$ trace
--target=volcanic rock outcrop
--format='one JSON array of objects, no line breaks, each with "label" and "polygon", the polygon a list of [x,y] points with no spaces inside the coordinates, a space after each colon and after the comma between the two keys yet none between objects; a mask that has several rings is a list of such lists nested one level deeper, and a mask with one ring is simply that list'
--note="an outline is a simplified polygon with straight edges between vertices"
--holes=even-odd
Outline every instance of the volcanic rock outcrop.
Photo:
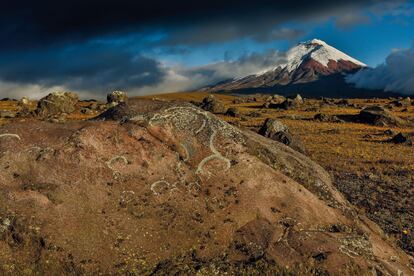
[{"label": "volcanic rock outcrop", "polygon": [[271,273],[322,274],[326,273],[355,275],[373,272],[408,275],[412,273],[408,256],[386,239],[377,226],[362,215],[358,215],[331,183],[329,175],[319,166],[301,154],[282,144],[248,131],[242,131],[220,120],[213,115],[192,105],[130,98],[129,104],[121,104],[102,114],[93,121],[58,124],[31,119],[0,127],[0,274],[118,274],[157,275],[174,274]]},{"label": "volcanic rock outcrop", "polygon": [[79,100],[79,98],[77,94],[70,92],[54,92],[49,94],[43,98],[39,100],[38,105],[35,111],[36,115],[43,117],[50,117],[59,116],[71,113],[75,111],[76,107],[75,107]]}]

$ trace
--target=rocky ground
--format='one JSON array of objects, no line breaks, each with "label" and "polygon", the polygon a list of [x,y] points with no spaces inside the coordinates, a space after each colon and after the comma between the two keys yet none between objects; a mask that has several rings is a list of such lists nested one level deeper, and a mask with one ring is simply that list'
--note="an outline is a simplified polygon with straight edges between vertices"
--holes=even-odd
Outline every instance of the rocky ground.
[{"label": "rocky ground", "polygon": [[[262,274],[271,273],[356,275],[369,273],[409,275],[413,273],[413,192],[414,159],[411,141],[413,106],[402,99],[341,101],[329,99],[313,100],[258,97],[210,96],[204,93],[173,94],[127,100],[121,92],[108,97],[108,103],[89,101],[78,102],[74,95],[58,94],[37,102],[8,100],[0,102],[3,112],[0,129],[0,274],[160,274]],[[368,106],[388,106],[384,110],[376,107],[360,111]],[[175,100],[183,100],[191,103],[180,103]],[[369,219],[376,222],[385,232]]]},{"label": "rocky ground", "polygon": [[[325,168],[331,175],[334,181],[334,185],[343,193],[350,202],[359,207],[359,211],[365,214],[381,226],[389,236],[396,239],[398,244],[410,254],[414,255],[414,175],[414,149],[412,145],[414,129],[414,100],[408,98],[394,99],[310,99],[287,108],[281,108],[286,104],[283,97],[277,96],[272,97],[259,95],[243,97],[237,97],[226,95],[215,95],[227,108],[237,108],[239,115],[235,117],[227,115],[216,114],[221,118],[233,124],[257,131],[259,130],[267,118],[276,119],[286,125],[292,133],[303,146],[307,155]],[[195,102],[201,102],[207,95],[203,93],[197,93],[159,95],[164,99],[177,99]],[[360,116],[361,111],[367,107],[374,108],[374,114],[377,106],[385,108],[385,112],[378,116]],[[401,132],[406,139],[400,141],[390,141]]]}]

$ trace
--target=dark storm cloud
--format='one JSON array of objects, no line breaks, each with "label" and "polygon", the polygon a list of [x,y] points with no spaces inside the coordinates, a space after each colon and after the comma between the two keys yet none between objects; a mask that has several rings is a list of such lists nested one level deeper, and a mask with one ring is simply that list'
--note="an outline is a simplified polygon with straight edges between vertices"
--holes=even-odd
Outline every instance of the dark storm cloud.
[{"label": "dark storm cloud", "polygon": [[159,63],[155,60],[120,49],[110,46],[97,43],[88,43],[81,46],[73,46],[55,51],[49,50],[5,55],[0,60],[0,75],[2,81],[13,83],[30,84],[37,84],[45,87],[56,86],[64,86],[70,89],[88,90],[89,89],[96,90],[103,89],[102,93],[107,92],[108,89],[124,89],[149,85],[153,85],[161,81],[165,74]]},{"label": "dark storm cloud", "polygon": [[[202,1],[167,1],[155,0],[149,1],[121,0],[115,1],[103,0],[43,1],[0,1],[0,46],[2,50],[9,50],[23,48],[43,47],[73,41],[82,41],[93,37],[116,33],[138,32],[148,28],[166,28],[176,32],[177,37],[171,38],[171,43],[185,43],[189,38],[179,31],[190,26],[204,30],[208,36],[204,39],[197,37],[197,33],[191,32],[195,37],[192,42],[203,41],[225,40],[254,34],[261,30],[257,26],[273,29],[275,24],[298,17],[315,16],[323,12],[343,7],[356,6],[377,2],[373,0],[351,1],[347,0],[291,1],[259,0],[247,2],[242,2],[234,0],[220,1],[216,0]],[[211,29],[215,26],[222,26],[224,29],[218,28]]]},{"label": "dark storm cloud", "polygon": [[[178,84],[174,87],[192,87],[222,78],[238,76],[267,66],[260,57],[250,56],[248,60],[228,61],[191,69],[187,68],[166,68],[161,62],[145,56],[142,52],[146,50],[158,54],[182,55],[190,51],[195,47],[247,38],[261,42],[296,39],[304,34],[303,30],[284,26],[285,23],[304,20],[320,20],[341,15],[343,11],[355,10],[376,4],[383,1],[369,0],[350,1],[346,0],[283,1],[267,0],[260,0],[244,2],[233,0],[186,1],[182,0],[173,1],[101,0],[43,1],[16,0],[0,2],[0,96],[5,89],[12,95],[20,86],[36,86],[37,90],[56,87],[85,91],[98,95],[113,89],[128,89],[133,90],[159,88],[158,92],[175,88],[169,84]],[[154,34],[162,34],[154,38]]]}]

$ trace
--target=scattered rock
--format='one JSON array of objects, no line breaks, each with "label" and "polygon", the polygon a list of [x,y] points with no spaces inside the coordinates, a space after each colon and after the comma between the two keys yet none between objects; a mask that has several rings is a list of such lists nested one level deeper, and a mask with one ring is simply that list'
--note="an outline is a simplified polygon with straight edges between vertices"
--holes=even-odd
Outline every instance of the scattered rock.
[{"label": "scattered rock", "polygon": [[394,130],[390,129],[388,129],[384,131],[385,136],[386,135],[395,136],[397,134]]},{"label": "scattered rock", "polygon": [[319,113],[314,116],[314,120],[320,121],[323,122],[329,122],[330,120],[330,116],[326,114],[320,113]]},{"label": "scattered rock", "polygon": [[235,107],[233,107],[229,108],[226,112],[227,117],[228,116],[235,117],[240,117],[241,115],[240,111],[239,109]]},{"label": "scattered rock", "polygon": [[324,105],[328,106],[336,104],[335,103],[335,99],[328,98],[322,97],[321,100],[321,104]]},{"label": "scattered rock", "polygon": [[108,109],[108,106],[105,104],[99,104],[97,108],[97,110],[101,112],[102,111],[104,111]]},{"label": "scattered rock", "polygon": [[70,92],[54,92],[49,94],[45,97],[39,100],[35,113],[37,115],[44,118],[58,116],[60,116],[74,112],[76,109],[76,105],[79,99],[77,94]]},{"label": "scattered rock", "polygon": [[399,133],[393,137],[390,141],[391,142],[397,144],[402,144],[413,145],[413,135],[406,134],[400,133]]},{"label": "scattered rock", "polygon": [[251,102],[257,102],[258,100],[258,98],[256,97],[249,97],[248,99],[247,97],[247,102],[253,103]]},{"label": "scattered rock", "polygon": [[378,126],[385,126],[402,125],[404,121],[400,118],[394,115],[383,107],[381,106],[369,106],[360,111],[359,116],[358,114],[358,119],[360,122]]},{"label": "scattered rock", "polygon": [[127,102],[128,98],[126,93],[122,91],[113,91],[107,95],[107,102],[108,104],[113,106],[118,104],[121,103]]},{"label": "scattered rock", "polygon": [[288,131],[288,127],[286,125],[279,121],[274,119],[267,118],[264,122],[260,129],[259,129],[258,133],[266,137],[270,137],[276,133],[281,132],[286,132]]},{"label": "scattered rock", "polygon": [[395,100],[390,103],[390,104],[395,106],[396,107],[409,107],[407,106],[411,105],[411,98],[407,97],[403,99],[401,99]]},{"label": "scattered rock", "polygon": [[26,97],[22,97],[20,101],[18,101],[18,110],[16,114],[17,117],[25,117],[30,115],[30,102],[29,98]]},{"label": "scattered rock", "polygon": [[344,122],[344,121],[340,119],[336,116],[332,115],[328,115],[323,113],[319,113],[314,116],[314,120],[322,122],[338,122],[336,123]]},{"label": "scattered rock", "polygon": [[293,98],[294,99],[292,100],[298,104],[303,104],[304,102],[304,101],[300,94],[298,94]]},{"label": "scattered rock", "polygon": [[269,108],[271,104],[271,102],[265,102],[262,107],[265,108]]},{"label": "scattered rock", "polygon": [[284,144],[302,153],[305,153],[305,149],[302,143],[297,138],[295,139],[290,133],[288,127],[279,121],[274,119],[267,118],[261,127],[258,132],[261,135]]},{"label": "scattered rock", "polygon": [[201,108],[212,113],[217,114],[223,114],[227,111],[223,103],[219,100],[213,95],[209,95],[203,99],[201,106]]},{"label": "scattered rock", "polygon": [[290,99],[286,99],[285,101],[279,104],[276,104],[270,103],[269,108],[283,109],[285,110],[294,109],[298,107],[299,105],[298,103]]},{"label": "scattered rock", "polygon": [[284,110],[294,109],[300,107],[304,102],[302,98],[298,93],[294,98],[289,98],[285,99],[282,103],[271,103],[269,107],[269,108],[286,109]]},{"label": "scattered rock", "polygon": [[340,99],[336,104],[339,106],[350,106],[351,104],[349,100],[345,99]]},{"label": "scattered rock", "polygon": [[284,102],[287,99],[283,96],[279,95],[276,94],[272,96],[272,100],[271,100],[272,102],[277,104],[280,103]]},{"label": "scattered rock", "polygon": [[80,111],[81,113],[86,115],[90,115],[94,114],[94,111],[92,109],[88,108],[82,108]]},{"label": "scattered rock", "polygon": [[263,105],[264,108],[284,108],[280,105],[286,101],[286,98],[283,96],[279,95],[275,94],[277,95],[270,96],[265,99],[265,103]]},{"label": "scattered rock", "polygon": [[247,113],[247,116],[255,118],[258,118],[262,116],[262,114],[260,112],[254,111],[252,113],[251,111],[248,115]]},{"label": "scattered rock", "polygon": [[233,99],[232,103],[235,104],[241,104],[246,102],[247,101],[243,98],[238,97],[238,98]]}]

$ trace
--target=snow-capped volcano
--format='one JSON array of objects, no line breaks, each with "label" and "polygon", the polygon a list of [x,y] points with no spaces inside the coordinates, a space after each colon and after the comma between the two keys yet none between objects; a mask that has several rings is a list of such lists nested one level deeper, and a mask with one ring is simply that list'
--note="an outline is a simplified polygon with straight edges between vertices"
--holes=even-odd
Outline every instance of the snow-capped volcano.
[{"label": "snow-capped volcano", "polygon": [[361,67],[365,67],[365,64],[349,56],[324,42],[324,41],[318,39],[314,39],[309,41],[301,43],[291,49],[287,53],[287,62],[286,67],[289,72],[293,71],[297,69],[305,62],[311,59],[319,63],[325,67],[329,67],[329,63],[345,61],[346,62],[351,62],[356,65]]},{"label": "snow-capped volcano", "polygon": [[325,79],[330,76],[335,76],[357,71],[367,65],[353,58],[337,49],[318,39],[312,40],[300,43],[285,53],[286,62],[281,65],[276,66],[272,69],[244,77],[227,81],[206,88],[211,91],[225,91],[240,90],[266,88],[264,89],[271,91],[274,87],[276,91],[290,90],[280,86],[290,86],[300,84],[312,83],[321,79]]}]

